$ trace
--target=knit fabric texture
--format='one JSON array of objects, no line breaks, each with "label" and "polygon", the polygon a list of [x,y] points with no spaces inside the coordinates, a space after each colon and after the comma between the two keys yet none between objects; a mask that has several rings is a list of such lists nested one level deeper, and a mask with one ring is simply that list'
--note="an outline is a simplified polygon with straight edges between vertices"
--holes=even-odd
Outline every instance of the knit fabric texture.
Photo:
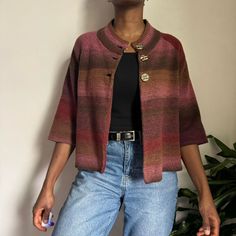
[{"label": "knit fabric texture", "polygon": [[[143,177],[145,183],[160,181],[162,177],[162,171],[177,171],[182,170],[180,147],[191,144],[202,144],[208,142],[202,122],[199,108],[189,73],[185,55],[181,42],[173,35],[161,32],[153,26],[147,19],[143,19],[146,27],[139,39],[131,44],[138,53],[140,82],[139,80],[142,127],[143,153]],[[129,43],[116,34],[113,27],[114,17],[103,27],[95,31],[86,32],[79,35],[74,43],[60,98],[48,136],[48,140],[70,144],[75,147],[75,167],[82,170],[92,170],[104,173],[106,165],[106,155],[111,115],[112,97],[115,71],[125,49]],[[142,79],[148,77],[148,80]]]}]

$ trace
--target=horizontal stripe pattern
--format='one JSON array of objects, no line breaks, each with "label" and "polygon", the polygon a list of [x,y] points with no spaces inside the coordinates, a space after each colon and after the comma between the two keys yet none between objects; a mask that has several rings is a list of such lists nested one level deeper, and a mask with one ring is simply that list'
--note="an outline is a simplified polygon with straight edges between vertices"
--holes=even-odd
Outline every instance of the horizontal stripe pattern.
[{"label": "horizontal stripe pattern", "polygon": [[[145,82],[139,79],[140,92],[143,143],[143,170],[145,183],[160,181],[164,170],[177,171],[182,169],[180,147],[189,144],[202,144],[208,142],[202,122],[199,108],[189,74],[183,48],[179,40],[170,34],[163,33],[154,28],[145,18],[145,29],[140,39],[132,43],[134,47],[138,44],[143,44],[143,49],[137,50],[138,56],[147,55],[149,60],[143,61],[139,60],[139,76],[146,72],[149,76],[149,80]],[[109,127],[110,127],[114,75],[124,49],[128,46],[127,42],[116,35],[112,27],[112,19],[107,25],[96,31],[83,33],[75,40],[70,61],[55,115],[48,137],[51,141],[68,143],[75,146],[76,154],[75,165],[78,169],[95,170],[103,173],[105,169]]]}]

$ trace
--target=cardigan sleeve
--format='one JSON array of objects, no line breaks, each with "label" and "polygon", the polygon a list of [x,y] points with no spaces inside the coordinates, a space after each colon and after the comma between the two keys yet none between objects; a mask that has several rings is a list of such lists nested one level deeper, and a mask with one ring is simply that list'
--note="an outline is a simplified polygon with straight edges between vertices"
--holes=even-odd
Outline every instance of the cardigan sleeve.
[{"label": "cardigan sleeve", "polygon": [[57,107],[51,127],[48,136],[48,140],[70,144],[75,146],[76,140],[76,118],[77,96],[77,85],[78,73],[79,69],[78,68],[78,64],[76,48],[76,43],[75,43],[72,50],[69,63],[66,74],[61,92],[61,95]]},{"label": "cardigan sleeve", "polygon": [[179,57],[179,111],[180,133],[180,146],[192,144],[196,144],[200,145],[208,142],[205,130],[203,124],[201,120],[201,116],[198,104],[192,83],[189,76],[188,66],[186,60],[185,54],[181,43],[180,42]]}]

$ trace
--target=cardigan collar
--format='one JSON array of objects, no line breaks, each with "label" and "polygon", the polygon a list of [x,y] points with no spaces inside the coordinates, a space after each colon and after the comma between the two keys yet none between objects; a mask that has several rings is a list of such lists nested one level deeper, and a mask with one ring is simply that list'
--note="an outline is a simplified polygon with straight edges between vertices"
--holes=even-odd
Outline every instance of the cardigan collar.
[{"label": "cardigan collar", "polygon": [[[108,23],[108,24],[101,28],[97,31],[97,36],[106,48],[113,52],[118,54],[122,54],[125,48],[127,48],[129,44],[129,42],[119,37],[116,33],[113,27],[114,19],[113,17]],[[160,37],[160,31],[154,28],[151,24],[147,19],[143,19],[144,24],[145,22],[145,27],[143,32],[139,39],[131,43],[131,44],[135,50],[136,51],[140,50],[146,52],[144,53],[148,53],[156,44]]]}]

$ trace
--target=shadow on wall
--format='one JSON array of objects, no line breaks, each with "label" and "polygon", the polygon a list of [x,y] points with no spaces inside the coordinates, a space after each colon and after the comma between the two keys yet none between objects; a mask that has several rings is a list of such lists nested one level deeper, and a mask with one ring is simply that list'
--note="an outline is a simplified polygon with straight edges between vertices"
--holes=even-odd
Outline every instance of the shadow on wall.
[{"label": "shadow on wall", "polygon": [[[46,173],[45,171],[48,167],[52,152],[54,143],[46,139],[49,129],[60,95],[60,88],[61,88],[69,61],[69,58],[58,70],[58,74],[55,80],[55,89],[53,89],[52,99],[51,103],[48,107],[48,111],[42,124],[41,131],[36,139],[35,148],[39,150],[38,163],[34,165],[35,167],[33,174],[28,181],[28,189],[17,210],[16,217],[18,218],[19,225],[15,226],[11,235],[24,236],[32,236],[51,235],[52,229],[50,229],[45,233],[38,230],[33,226],[32,217],[32,205],[36,200],[35,196],[38,196],[40,189],[35,189],[36,180],[42,177],[42,173]],[[101,4],[101,1],[91,0],[87,0],[82,3],[77,2],[78,16],[82,12],[84,13],[82,18],[83,30],[77,34],[95,30],[106,24],[114,15],[112,4],[104,0],[104,4]],[[72,182],[78,170],[74,166],[75,151],[73,153],[58,180],[55,189],[55,204],[53,208],[54,218],[56,222],[59,211],[63,204],[69,191]],[[114,225],[110,235],[115,236],[122,235],[123,222],[120,215],[124,213],[121,210],[119,217]],[[81,25],[81,17],[78,21],[78,25]],[[103,15],[105,11],[108,15]]]}]

